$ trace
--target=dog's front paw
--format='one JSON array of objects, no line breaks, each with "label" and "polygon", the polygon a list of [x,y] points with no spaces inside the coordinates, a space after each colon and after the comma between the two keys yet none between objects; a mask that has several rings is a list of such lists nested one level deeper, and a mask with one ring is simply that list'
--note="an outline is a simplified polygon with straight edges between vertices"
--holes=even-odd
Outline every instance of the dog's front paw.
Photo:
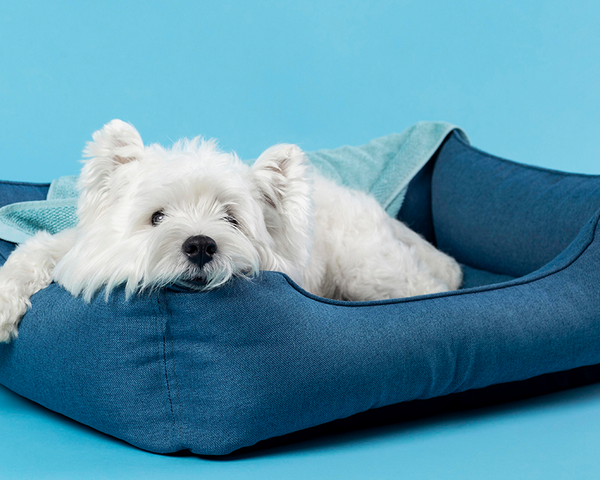
[{"label": "dog's front paw", "polygon": [[18,336],[18,326],[29,305],[29,301],[26,299],[11,296],[5,292],[0,291],[0,342],[6,343],[14,339]]}]

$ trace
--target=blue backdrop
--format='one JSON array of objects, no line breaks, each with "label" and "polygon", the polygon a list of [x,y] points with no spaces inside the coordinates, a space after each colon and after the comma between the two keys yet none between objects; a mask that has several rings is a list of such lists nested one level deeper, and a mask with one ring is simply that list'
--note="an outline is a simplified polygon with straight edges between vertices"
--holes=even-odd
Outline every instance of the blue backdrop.
[{"label": "blue backdrop", "polygon": [[[444,120],[464,127],[476,147],[517,161],[582,173],[600,173],[600,88],[600,3],[591,1],[563,2],[527,1],[306,1],[299,2],[243,1],[99,1],[43,2],[2,2],[0,17],[0,178],[12,180],[44,181],[79,170],[80,151],[93,132],[115,116],[134,123],[146,142],[170,143],[182,136],[200,135],[218,138],[223,148],[236,150],[244,159],[254,157],[276,142],[296,142],[307,150],[360,143],[404,128],[419,120]],[[65,478],[68,474],[98,478],[162,478],[170,474],[182,478],[318,478],[596,478],[600,467],[597,453],[600,434],[600,388],[590,387],[517,404],[399,425],[268,451],[244,460],[219,462],[195,458],[162,457],[142,452],[48,412],[0,388],[0,478]]]},{"label": "blue backdrop", "polygon": [[419,120],[445,120],[464,127],[478,147],[523,162],[598,174],[596,166],[600,112],[600,5],[593,1],[564,2],[522,1],[491,2],[467,1],[444,2],[439,0],[359,2],[322,0],[297,2],[187,1],[96,1],[50,2],[26,1],[3,3],[0,18],[0,146],[4,179],[44,180],[77,171],[80,152],[93,131],[115,116],[134,123],[146,141],[168,143],[182,136],[201,135],[218,138],[224,148],[236,150],[243,158],[254,157],[269,145],[281,141],[298,143],[307,150],[355,144],[401,129]]}]

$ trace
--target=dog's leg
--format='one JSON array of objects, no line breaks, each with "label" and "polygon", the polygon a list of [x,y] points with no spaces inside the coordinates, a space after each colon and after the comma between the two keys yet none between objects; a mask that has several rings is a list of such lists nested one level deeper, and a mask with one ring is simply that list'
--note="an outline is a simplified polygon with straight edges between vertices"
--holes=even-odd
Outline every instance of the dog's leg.
[{"label": "dog's leg", "polygon": [[355,301],[405,297],[442,292],[458,288],[462,279],[460,267],[453,259],[439,251],[402,223],[390,218],[374,198],[363,193],[349,190],[318,177],[315,181],[315,200],[317,207],[315,217],[315,243],[312,256],[313,264],[324,263],[326,267],[323,281],[310,290],[322,296]]},{"label": "dog's leg", "polygon": [[29,240],[17,247],[0,269],[0,342],[8,342],[17,337],[17,331],[20,320],[31,305],[30,298],[33,294],[46,287],[52,282],[52,273],[56,264],[72,247],[75,237],[73,230],[66,230],[54,236],[46,232],[39,232]]},{"label": "dog's leg", "polygon": [[455,290],[459,288],[462,282],[462,271],[458,263],[451,257],[437,249],[426,240],[401,222],[388,216],[388,223],[395,237],[401,242],[413,247],[418,258],[426,264],[432,275],[440,280],[447,285],[450,290]]},{"label": "dog's leg", "polygon": [[[407,297],[448,291],[449,287],[439,279],[431,274],[428,267],[418,256],[414,247],[400,242],[390,234],[386,235],[379,232],[373,235],[362,235],[358,243],[352,242],[347,240],[338,246],[338,259],[335,267],[329,270],[332,282],[336,287],[334,297],[346,300],[355,301],[374,300]],[[365,241],[367,245],[374,245],[376,248],[367,253],[364,252]]]},{"label": "dog's leg", "polygon": [[[375,299],[396,298],[444,292],[458,288],[462,280],[462,273],[458,264],[450,257],[438,250],[405,225],[388,217],[383,210],[375,213],[380,207],[373,204],[371,208],[371,234],[354,235],[354,239],[362,244],[376,246],[362,259],[352,259],[351,263],[360,262],[360,266],[347,270],[345,286],[351,296],[361,296],[365,299]],[[356,286],[353,285],[352,276],[353,271],[359,274],[356,280]]]}]

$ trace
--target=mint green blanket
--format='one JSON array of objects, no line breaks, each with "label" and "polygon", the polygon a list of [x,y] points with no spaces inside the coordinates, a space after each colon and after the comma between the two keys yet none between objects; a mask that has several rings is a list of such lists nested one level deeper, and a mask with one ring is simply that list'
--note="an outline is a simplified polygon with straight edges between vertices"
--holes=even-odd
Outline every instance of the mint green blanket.
[{"label": "mint green blanket", "polygon": [[[459,127],[443,122],[419,122],[400,133],[396,133],[375,139],[364,145],[358,147],[346,146],[331,150],[320,150],[307,153],[311,163],[321,174],[339,183],[354,189],[371,193],[391,216],[396,216],[400,210],[408,184],[413,177],[427,162],[435,152],[449,133]],[[76,212],[78,192],[76,175],[56,179],[52,183],[45,201],[34,201],[11,204],[0,208],[0,238],[15,243],[22,243],[38,231],[45,230],[53,234],[76,225],[77,221]]]}]

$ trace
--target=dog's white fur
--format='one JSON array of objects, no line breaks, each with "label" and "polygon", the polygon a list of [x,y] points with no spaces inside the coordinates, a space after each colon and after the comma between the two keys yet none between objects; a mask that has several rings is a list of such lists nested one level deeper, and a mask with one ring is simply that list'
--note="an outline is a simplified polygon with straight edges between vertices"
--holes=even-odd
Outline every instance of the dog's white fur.
[{"label": "dog's white fur", "polygon": [[[260,270],[283,271],[306,290],[318,296],[351,301],[395,298],[446,291],[460,287],[462,276],[459,265],[400,222],[389,217],[372,197],[335,184],[312,171],[303,152],[295,145],[277,145],[266,150],[251,167],[241,162],[236,155],[219,151],[213,141],[181,140],[168,150],[156,144],[145,146],[133,125],[115,119],[95,133],[85,152],[87,159],[79,178],[78,226],[55,235],[41,232],[15,250],[0,271],[0,341],[9,341],[17,336],[18,323],[30,305],[30,297],[54,280],[74,295],[81,295],[88,302],[103,286],[107,296],[116,286],[124,284],[127,295],[177,282],[199,289],[217,288],[234,276],[252,276]],[[201,267],[192,263],[182,250],[183,242],[196,235],[211,237],[218,247],[213,259]],[[163,212],[162,222],[153,225],[152,220],[154,212]]]}]

